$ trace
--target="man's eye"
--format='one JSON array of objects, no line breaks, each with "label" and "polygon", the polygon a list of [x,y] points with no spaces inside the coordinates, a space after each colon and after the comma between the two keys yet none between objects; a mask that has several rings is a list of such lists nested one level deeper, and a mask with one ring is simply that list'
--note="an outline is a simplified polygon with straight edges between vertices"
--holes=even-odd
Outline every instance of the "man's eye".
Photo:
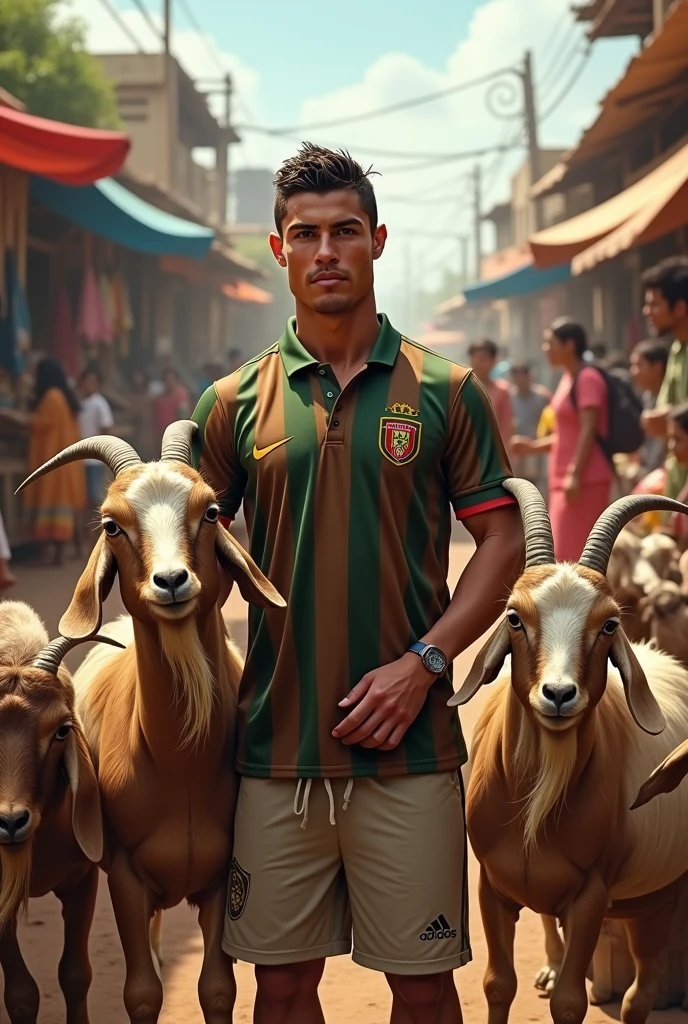
[{"label": "man's eye", "polygon": [[345,227],[347,228],[342,228],[339,230],[339,234],[348,235],[352,235],[355,233],[352,228]]}]

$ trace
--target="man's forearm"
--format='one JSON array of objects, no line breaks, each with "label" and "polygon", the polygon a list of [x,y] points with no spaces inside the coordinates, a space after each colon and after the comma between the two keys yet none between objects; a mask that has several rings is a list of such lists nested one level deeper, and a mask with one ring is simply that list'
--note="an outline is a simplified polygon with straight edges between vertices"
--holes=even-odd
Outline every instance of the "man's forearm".
[{"label": "man's forearm", "polygon": [[519,517],[514,520],[514,527],[510,535],[496,534],[486,536],[477,548],[461,576],[447,610],[433,627],[421,638],[424,642],[434,644],[442,650],[450,662],[484,634],[494,623],[501,613],[514,582],[523,568],[523,537]]}]

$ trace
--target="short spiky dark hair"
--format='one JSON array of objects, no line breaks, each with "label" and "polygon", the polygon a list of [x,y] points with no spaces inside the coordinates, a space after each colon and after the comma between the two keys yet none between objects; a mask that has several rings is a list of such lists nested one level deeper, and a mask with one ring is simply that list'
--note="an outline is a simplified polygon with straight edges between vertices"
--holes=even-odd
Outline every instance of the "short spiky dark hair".
[{"label": "short spiky dark hair", "polygon": [[658,289],[671,308],[680,300],[688,302],[688,258],[681,256],[667,258],[655,266],[645,271],[642,276],[642,284],[647,288]]},{"label": "short spiky dark hair", "polygon": [[362,166],[344,150],[335,151],[305,141],[295,156],[285,161],[275,175],[274,182],[276,192],[274,211],[276,229],[281,236],[288,198],[300,192],[313,192],[324,193],[337,190],[347,189],[357,193],[362,209],[369,219],[372,233],[376,230],[378,218],[377,205],[373,187],[370,181],[371,169],[364,171]]}]

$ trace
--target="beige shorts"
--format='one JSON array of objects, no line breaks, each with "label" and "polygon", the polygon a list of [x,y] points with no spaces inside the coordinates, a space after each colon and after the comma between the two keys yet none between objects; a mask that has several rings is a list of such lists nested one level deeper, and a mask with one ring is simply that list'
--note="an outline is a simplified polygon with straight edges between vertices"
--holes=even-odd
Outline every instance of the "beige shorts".
[{"label": "beige shorts", "polygon": [[223,947],[228,956],[259,965],[283,965],[348,953],[353,949],[353,960],[366,967],[393,974],[421,975],[450,971],[471,961],[468,926],[467,861],[463,789],[459,771],[388,778],[285,780],[242,778],[236,815],[234,857],[231,869]]}]

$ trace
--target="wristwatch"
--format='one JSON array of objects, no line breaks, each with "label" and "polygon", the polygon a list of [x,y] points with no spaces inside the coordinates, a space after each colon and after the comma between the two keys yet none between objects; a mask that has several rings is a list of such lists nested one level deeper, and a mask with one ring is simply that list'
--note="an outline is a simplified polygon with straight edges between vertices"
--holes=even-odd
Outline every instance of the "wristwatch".
[{"label": "wristwatch", "polygon": [[438,676],[442,675],[446,672],[448,664],[447,658],[441,650],[435,646],[421,642],[417,642],[410,647],[409,651],[417,654],[420,658],[425,668],[432,673]]}]

